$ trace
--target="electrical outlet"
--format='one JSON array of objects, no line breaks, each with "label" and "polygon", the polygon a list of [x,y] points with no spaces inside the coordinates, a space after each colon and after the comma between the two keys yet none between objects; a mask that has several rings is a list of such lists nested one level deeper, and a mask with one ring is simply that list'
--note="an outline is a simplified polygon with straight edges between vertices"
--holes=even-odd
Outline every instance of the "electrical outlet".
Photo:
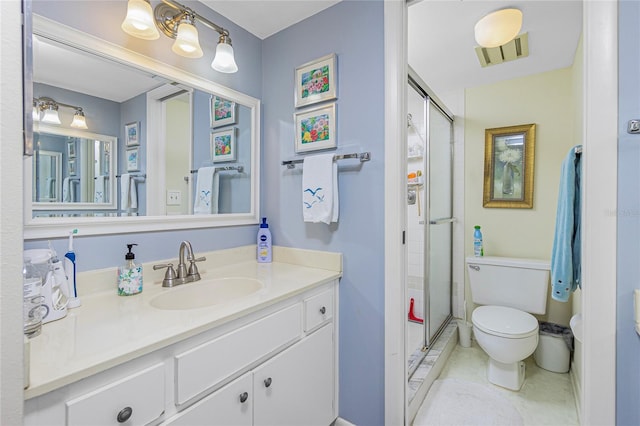
[{"label": "electrical outlet", "polygon": [[181,191],[177,190],[167,190],[166,204],[169,205],[181,205]]}]

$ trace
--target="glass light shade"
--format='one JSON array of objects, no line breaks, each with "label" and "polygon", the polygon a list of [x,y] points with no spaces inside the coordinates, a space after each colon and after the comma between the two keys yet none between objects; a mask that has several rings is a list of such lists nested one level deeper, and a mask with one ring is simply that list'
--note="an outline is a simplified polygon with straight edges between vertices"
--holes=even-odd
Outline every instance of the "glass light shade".
[{"label": "glass light shade", "polygon": [[487,15],[478,21],[475,26],[475,37],[476,41],[481,47],[490,48],[501,46],[514,39],[518,34],[522,26],[522,12],[517,9],[502,9]]},{"label": "glass light shade", "polygon": [[83,112],[79,110],[77,110],[74,115],[73,118],[72,122],[70,126],[73,128],[88,129],[86,122],[85,116]]},{"label": "glass light shade", "polygon": [[172,47],[173,52],[179,55],[190,58],[199,58],[203,56],[203,52],[199,44],[198,32],[195,26],[184,19],[180,23],[178,27],[176,39]]},{"label": "glass light shade", "polygon": [[135,37],[146,40],[154,40],[159,38],[159,33],[155,25],[152,8],[148,0],[128,0],[127,14],[121,26],[122,30]]},{"label": "glass light shade", "polygon": [[54,105],[50,105],[44,110],[44,114],[41,120],[43,123],[60,125],[61,123],[58,113],[57,109]]},{"label": "glass light shade", "polygon": [[225,42],[220,42],[217,46],[215,56],[211,66],[214,70],[225,73],[234,73],[238,71],[237,65],[235,61],[233,47]]}]

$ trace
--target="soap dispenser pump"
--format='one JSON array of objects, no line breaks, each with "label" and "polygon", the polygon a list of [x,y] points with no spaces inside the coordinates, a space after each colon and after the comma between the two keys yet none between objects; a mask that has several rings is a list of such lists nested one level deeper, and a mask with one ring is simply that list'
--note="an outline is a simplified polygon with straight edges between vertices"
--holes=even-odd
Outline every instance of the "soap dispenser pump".
[{"label": "soap dispenser pump", "polygon": [[123,296],[133,295],[142,292],[143,284],[142,265],[135,263],[135,255],[132,251],[133,246],[138,244],[127,244],[128,249],[128,253],[125,254],[125,264],[118,268],[118,295]]}]

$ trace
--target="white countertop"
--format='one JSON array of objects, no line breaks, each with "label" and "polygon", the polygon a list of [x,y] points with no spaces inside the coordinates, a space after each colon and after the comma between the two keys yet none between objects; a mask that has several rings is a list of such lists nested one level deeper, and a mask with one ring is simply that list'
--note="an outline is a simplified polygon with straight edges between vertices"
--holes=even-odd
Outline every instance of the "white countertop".
[{"label": "white countertop", "polygon": [[340,277],[342,269],[342,254],[274,247],[274,263],[260,264],[255,261],[255,245],[241,248],[204,253],[208,261],[198,265],[203,281],[212,278],[243,277],[257,279],[265,286],[257,292],[231,302],[202,308],[185,310],[160,310],[150,305],[150,300],[156,295],[186,286],[198,286],[198,281],[169,289],[161,286],[164,271],[153,271],[150,263],[144,265],[144,285],[142,294],[127,296],[117,296],[116,268],[79,274],[78,291],[83,306],[69,310],[66,317],[43,325],[42,334],[30,340],[30,385],[25,391],[25,399],[32,398],[195,335]]}]

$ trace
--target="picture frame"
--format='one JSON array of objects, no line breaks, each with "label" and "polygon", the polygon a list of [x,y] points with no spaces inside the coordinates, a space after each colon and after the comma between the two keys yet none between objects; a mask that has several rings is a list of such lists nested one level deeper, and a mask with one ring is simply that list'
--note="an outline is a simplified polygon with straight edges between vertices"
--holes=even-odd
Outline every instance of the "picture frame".
[{"label": "picture frame", "polygon": [[485,129],[484,185],[483,192],[483,207],[492,208],[533,208],[534,161],[536,124],[525,124],[514,126]]},{"label": "picture frame", "polygon": [[212,132],[210,138],[210,146],[211,160],[213,163],[222,162],[236,161],[236,145],[235,128]]},{"label": "picture frame", "polygon": [[129,123],[125,125],[125,146],[129,147],[132,146],[138,146],[140,142],[139,140],[140,132],[140,123],[136,121],[136,122]]},{"label": "picture frame", "polygon": [[336,127],[336,104],[335,102],[328,105],[301,111],[294,114],[295,129],[295,152],[298,153],[334,148],[337,146]]},{"label": "picture frame", "polygon": [[127,172],[136,171],[140,171],[139,156],[139,151],[138,147],[134,147],[136,148],[131,148],[126,150],[126,166]]},{"label": "picture frame", "polygon": [[74,158],[68,160],[68,175],[71,176],[76,176],[77,172],[76,167],[76,159]]},{"label": "picture frame", "polygon": [[335,54],[330,54],[307,63],[300,66],[295,69],[295,107],[298,108],[330,100],[337,99],[338,76],[337,71],[337,58]]},{"label": "picture frame", "polygon": [[68,141],[67,144],[67,155],[69,159],[74,158],[76,158],[76,145],[75,141]]},{"label": "picture frame", "polygon": [[212,95],[210,99],[210,128],[216,128],[234,124],[236,123],[237,107],[236,103],[216,95]]}]

